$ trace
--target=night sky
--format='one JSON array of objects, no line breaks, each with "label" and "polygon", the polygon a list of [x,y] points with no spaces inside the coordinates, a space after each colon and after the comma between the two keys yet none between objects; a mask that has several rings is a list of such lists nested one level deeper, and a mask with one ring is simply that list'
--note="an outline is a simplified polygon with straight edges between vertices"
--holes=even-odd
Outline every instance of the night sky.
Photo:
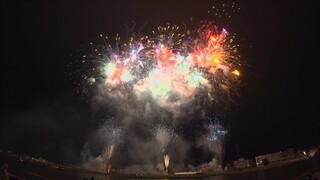
[{"label": "night sky", "polygon": [[[39,157],[58,162],[79,162],[80,153],[88,135],[99,124],[90,104],[81,99],[68,75],[75,68],[67,66],[74,61],[74,54],[87,51],[89,42],[99,42],[99,34],[111,36],[124,31],[134,21],[137,27],[142,28],[145,33],[167,23],[180,24],[203,20],[216,20],[210,11],[212,6],[224,3],[232,3],[232,1],[198,0],[145,0],[89,1],[80,0],[76,1],[1,1],[1,77],[0,148]],[[301,148],[319,145],[320,133],[319,110],[319,64],[319,17],[317,4],[304,1],[246,1],[235,2],[242,8],[232,17],[232,24],[221,19],[217,20],[230,31],[237,34],[237,41],[240,45],[240,53],[243,62],[241,79],[242,84],[236,104],[228,113],[232,118],[227,121],[230,131],[227,142],[227,160],[236,158],[236,145],[241,156],[250,158],[256,155],[284,150],[291,147]]]}]

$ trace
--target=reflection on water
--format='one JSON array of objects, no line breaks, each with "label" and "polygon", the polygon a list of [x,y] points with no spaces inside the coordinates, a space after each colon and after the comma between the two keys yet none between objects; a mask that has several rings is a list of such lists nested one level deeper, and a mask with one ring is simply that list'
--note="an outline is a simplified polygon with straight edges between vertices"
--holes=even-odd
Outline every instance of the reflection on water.
[{"label": "reflection on water", "polygon": [[[283,166],[275,167],[268,167],[264,169],[260,169],[259,171],[243,172],[239,171],[235,173],[231,174],[223,175],[219,175],[206,177],[194,178],[178,178],[181,180],[236,180],[254,180],[277,179],[291,179],[299,177],[309,172],[313,169],[318,168],[320,168],[320,164],[319,160],[314,160],[312,161],[303,161]],[[96,180],[100,179],[105,180],[144,180],[147,178],[125,178],[110,176],[103,176],[99,175],[101,176],[88,176],[84,177],[88,180],[92,179]],[[171,179],[167,179],[163,178],[163,180],[169,180]]]}]

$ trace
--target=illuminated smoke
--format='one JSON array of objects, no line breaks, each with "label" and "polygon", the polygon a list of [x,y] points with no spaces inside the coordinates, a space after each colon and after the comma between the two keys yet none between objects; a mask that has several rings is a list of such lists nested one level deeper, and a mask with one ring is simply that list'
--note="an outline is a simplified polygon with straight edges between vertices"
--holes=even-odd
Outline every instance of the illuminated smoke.
[{"label": "illuminated smoke", "polygon": [[166,174],[168,175],[169,173],[169,167],[170,159],[170,155],[166,154],[165,154],[163,158],[164,158],[164,162]]},{"label": "illuminated smoke", "polygon": [[111,171],[112,166],[111,163],[107,163],[106,168],[106,172],[108,173],[112,172]]},{"label": "illuminated smoke", "polygon": [[122,139],[123,135],[123,128],[112,124],[108,124],[108,122],[103,126],[102,126],[99,132],[101,136],[104,140],[106,140],[107,145],[106,150],[106,169],[107,173],[110,173],[111,169],[111,158],[113,154],[115,146],[115,145],[120,143]]},{"label": "illuminated smoke", "polygon": [[108,162],[111,158],[113,153],[114,145],[113,143],[112,145],[108,146],[107,150],[108,160]]},{"label": "illuminated smoke", "polygon": [[[110,119],[104,123],[98,130],[94,137],[97,139],[90,140],[94,142],[87,142],[84,153],[82,151],[82,155],[84,159],[84,166],[85,166],[92,169],[105,170],[109,173],[110,173],[111,167],[111,159],[113,155],[115,147],[123,141],[124,131],[123,127],[114,124],[112,119]],[[102,146],[102,150],[97,157],[93,157],[93,156],[90,152],[90,147],[87,146],[95,146],[95,143],[98,143],[100,147],[101,146]]]},{"label": "illuminated smoke", "polygon": [[107,168],[107,173],[110,173],[111,169],[111,164],[110,160],[112,156],[115,144],[111,144],[111,145],[107,147],[107,162],[106,160]]},{"label": "illuminated smoke", "polygon": [[168,144],[173,136],[173,129],[168,128],[163,125],[159,125],[155,128],[154,133],[154,135],[159,148],[162,154],[163,153],[164,153],[168,145]]},{"label": "illuminated smoke", "polygon": [[201,146],[203,146],[207,148],[215,154],[215,158],[219,165],[220,165],[223,163],[225,150],[225,138],[228,132],[222,125],[220,122],[216,121],[213,123],[211,123],[206,126],[205,127],[205,131],[206,131],[199,140],[199,141],[201,144]]}]

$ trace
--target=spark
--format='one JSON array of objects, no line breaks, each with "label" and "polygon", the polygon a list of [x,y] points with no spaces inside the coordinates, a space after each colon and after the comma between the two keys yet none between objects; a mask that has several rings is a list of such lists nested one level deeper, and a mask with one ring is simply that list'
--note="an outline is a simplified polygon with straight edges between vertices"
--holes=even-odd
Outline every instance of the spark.
[{"label": "spark", "polygon": [[240,72],[238,70],[234,70],[233,72],[232,70],[232,74],[237,75],[235,76],[240,76]]}]

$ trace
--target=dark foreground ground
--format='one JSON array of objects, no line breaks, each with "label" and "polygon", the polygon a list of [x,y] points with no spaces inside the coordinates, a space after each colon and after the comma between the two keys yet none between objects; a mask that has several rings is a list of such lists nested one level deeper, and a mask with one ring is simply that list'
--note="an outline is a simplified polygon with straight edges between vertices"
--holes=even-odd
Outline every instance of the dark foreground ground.
[{"label": "dark foreground ground", "polygon": [[134,178],[141,179],[170,179],[168,178],[183,179],[192,178],[204,180],[231,180],[235,179],[239,180],[256,179],[262,180],[267,179],[312,179],[312,180],[316,179],[320,180],[320,158],[304,159],[289,161],[284,163],[271,165],[264,167],[244,169],[239,171],[214,173],[197,175],[168,175],[170,176],[143,174],[126,174],[114,173],[109,175],[72,166],[65,166],[44,162],[39,162],[39,160],[26,159],[16,155],[8,153],[0,152],[0,165],[6,163],[9,168],[10,179],[30,179],[34,180],[43,179],[77,179],[82,180],[86,179],[89,180],[93,179],[114,180],[126,180]]}]

